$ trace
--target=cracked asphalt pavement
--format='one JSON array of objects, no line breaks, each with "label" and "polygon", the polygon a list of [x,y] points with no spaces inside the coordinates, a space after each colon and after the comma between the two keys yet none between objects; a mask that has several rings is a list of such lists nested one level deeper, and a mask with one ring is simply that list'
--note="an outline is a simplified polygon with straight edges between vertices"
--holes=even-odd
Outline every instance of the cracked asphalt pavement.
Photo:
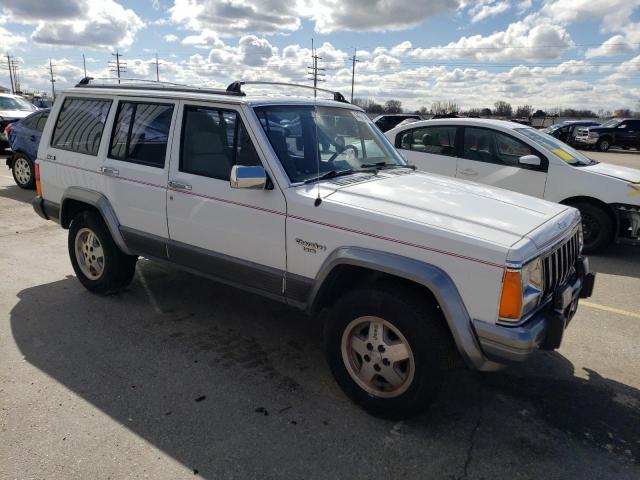
[{"label": "cracked asphalt pavement", "polygon": [[0,479],[240,478],[278,479],[311,478],[566,479],[640,479],[640,320],[623,312],[640,312],[640,249],[619,246],[590,262],[599,275],[591,303],[619,309],[622,313],[582,306],[569,328],[562,346],[557,352],[540,352],[530,362],[492,375],[457,371],[430,410],[418,418],[398,423],[372,418],[350,402],[335,384],[325,362],[316,326],[296,310],[180,271],[141,260],[133,284],[119,296],[101,297],[87,292],[74,277],[67,255],[66,231],[37,217],[29,203],[32,193],[17,189],[6,170],[0,170],[0,453]]}]

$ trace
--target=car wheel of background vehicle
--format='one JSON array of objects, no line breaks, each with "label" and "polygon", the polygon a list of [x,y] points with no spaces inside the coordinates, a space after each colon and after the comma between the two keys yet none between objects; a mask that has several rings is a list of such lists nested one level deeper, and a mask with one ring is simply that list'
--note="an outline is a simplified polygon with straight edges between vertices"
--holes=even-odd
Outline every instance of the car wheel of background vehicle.
[{"label": "car wheel of background vehicle", "polygon": [[582,218],[582,222],[584,242],[583,253],[595,253],[600,251],[607,247],[611,241],[613,236],[613,223],[611,218],[604,209],[591,203],[583,202],[579,202],[571,205],[580,211]]},{"label": "car wheel of background vehicle", "polygon": [[437,394],[448,372],[455,363],[457,353],[442,314],[435,304],[422,293],[396,287],[389,284],[380,284],[349,292],[336,303],[329,315],[325,328],[326,353],[329,365],[338,384],[353,401],[375,416],[398,419],[410,417],[427,408]]},{"label": "car wheel of background vehicle", "polygon": [[35,189],[35,170],[33,162],[24,155],[17,152],[14,156],[12,164],[12,172],[14,180],[19,187],[25,189]]},{"label": "car wheel of background vehicle", "polygon": [[628,150],[631,148],[628,146],[623,146],[622,149],[624,150]]},{"label": "car wheel of background vehicle", "polygon": [[608,151],[610,147],[610,143],[608,139],[605,138],[605,139],[600,140],[597,145],[597,148],[602,152],[606,152]]},{"label": "car wheel of background vehicle", "polygon": [[101,217],[96,213],[88,211],[81,211],[73,220],[69,229],[68,248],[72,265],[79,280],[88,290],[98,293],[107,294],[116,292],[127,286],[131,281],[135,272],[137,257],[124,254],[116,245]]}]

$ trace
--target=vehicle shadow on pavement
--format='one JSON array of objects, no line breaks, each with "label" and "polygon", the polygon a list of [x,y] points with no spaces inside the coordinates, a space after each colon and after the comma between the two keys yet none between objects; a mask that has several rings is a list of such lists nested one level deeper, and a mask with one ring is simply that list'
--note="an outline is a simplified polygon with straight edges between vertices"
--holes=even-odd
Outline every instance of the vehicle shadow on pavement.
[{"label": "vehicle shadow on pavement", "polygon": [[608,274],[618,276],[640,278],[640,247],[629,245],[611,245],[604,253],[589,255],[590,269],[597,273]]},{"label": "vehicle shadow on pavement", "polygon": [[23,189],[14,184],[15,185],[4,186],[0,186],[0,197],[2,197],[14,200],[25,203],[30,203],[35,195],[35,190],[29,190]]},{"label": "vehicle shadow on pavement", "polygon": [[[73,277],[21,291],[10,318],[13,336],[25,360],[159,449],[206,478],[228,477],[231,471],[238,478],[373,478],[392,465],[395,476],[417,478],[459,478],[473,476],[512,478],[526,462],[530,478],[603,478],[615,473],[632,479],[640,456],[640,391],[590,372],[587,380],[574,376],[572,364],[559,354],[539,354],[528,365],[485,376],[458,371],[429,411],[418,418],[401,423],[374,419],[349,402],[335,384],[325,364],[317,329],[302,314],[278,303],[165,267],[141,260],[133,284],[119,295],[103,297],[87,293]],[[52,417],[72,414],[66,405],[48,404],[45,396],[29,400],[42,403]],[[563,470],[556,477],[548,472],[561,462]],[[605,459],[598,464],[593,460],[594,453]],[[575,441],[585,449],[577,452]],[[105,445],[118,440],[105,438]]]}]

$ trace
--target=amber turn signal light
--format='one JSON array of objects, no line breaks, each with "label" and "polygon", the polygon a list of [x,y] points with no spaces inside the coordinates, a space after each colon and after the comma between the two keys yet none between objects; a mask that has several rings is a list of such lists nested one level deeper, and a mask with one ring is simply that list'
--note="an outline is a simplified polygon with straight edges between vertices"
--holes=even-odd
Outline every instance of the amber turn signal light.
[{"label": "amber turn signal light", "polygon": [[503,283],[499,314],[499,318],[518,320],[520,319],[522,312],[522,288],[521,271],[504,270]]}]

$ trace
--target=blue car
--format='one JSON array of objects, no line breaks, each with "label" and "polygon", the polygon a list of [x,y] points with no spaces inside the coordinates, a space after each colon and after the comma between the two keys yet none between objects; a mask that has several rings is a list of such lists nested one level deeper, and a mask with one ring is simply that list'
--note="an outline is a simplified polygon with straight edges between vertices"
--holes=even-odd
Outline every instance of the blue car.
[{"label": "blue car", "polygon": [[20,120],[13,122],[6,126],[4,133],[7,137],[9,145],[13,153],[6,161],[8,166],[12,171],[14,180],[20,188],[29,189],[35,189],[35,170],[34,163],[37,157],[37,153],[38,147],[43,130],[49,115],[50,109],[44,109],[36,112]]}]

